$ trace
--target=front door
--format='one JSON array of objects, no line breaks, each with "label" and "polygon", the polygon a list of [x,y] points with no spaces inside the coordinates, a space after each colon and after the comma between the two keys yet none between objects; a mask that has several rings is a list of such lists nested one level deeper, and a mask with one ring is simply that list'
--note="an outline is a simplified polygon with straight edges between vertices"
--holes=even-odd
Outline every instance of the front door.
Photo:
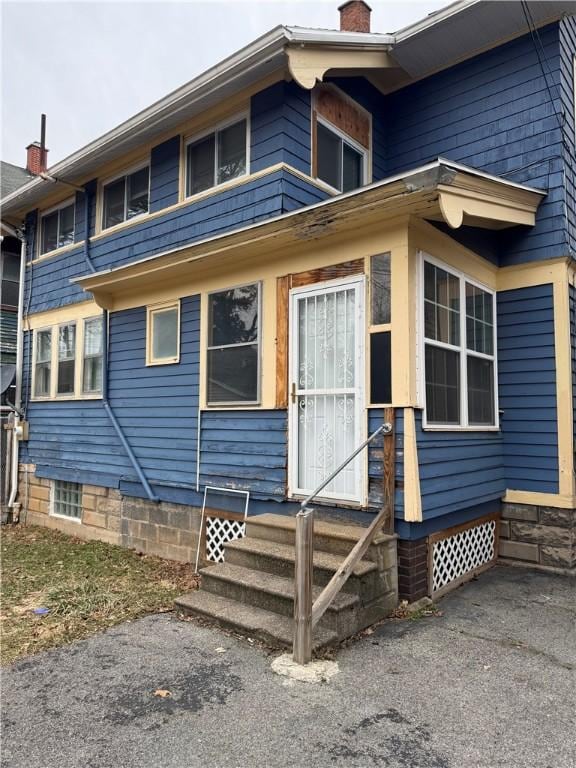
[{"label": "front door", "polygon": [[[364,276],[296,289],[291,292],[290,319],[290,381],[291,385],[290,408],[290,445],[289,475],[291,494],[301,496],[310,493],[354,451],[364,438]],[[321,498],[362,503],[364,498],[365,455],[360,455],[343,470],[320,494]]]}]

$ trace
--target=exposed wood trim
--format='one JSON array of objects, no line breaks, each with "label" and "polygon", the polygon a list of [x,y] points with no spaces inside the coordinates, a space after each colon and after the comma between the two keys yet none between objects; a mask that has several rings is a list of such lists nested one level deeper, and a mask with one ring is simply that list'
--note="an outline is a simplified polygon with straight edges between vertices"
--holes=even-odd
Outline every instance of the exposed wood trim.
[{"label": "exposed wood trim", "polygon": [[290,275],[277,278],[277,305],[276,342],[276,408],[287,408],[288,404],[288,331]]},{"label": "exposed wood trim", "polygon": [[355,260],[327,266],[303,272],[292,274],[290,288],[297,288],[317,283],[364,273],[364,259],[357,259]]},{"label": "exposed wood trim", "polygon": [[317,173],[318,166],[317,161],[317,113],[315,109],[312,112],[311,140],[312,146],[312,163],[311,174],[313,178],[316,178],[318,174]]},{"label": "exposed wood trim", "polygon": [[314,91],[316,112],[337,128],[368,150],[370,149],[370,120],[369,115],[361,106],[329,84],[318,84]]},{"label": "exposed wood trim", "polygon": [[382,529],[384,533],[390,534],[394,534],[395,492],[395,413],[394,408],[389,407],[384,409],[384,421],[392,424],[392,432],[383,436],[383,508],[387,510],[387,515]]}]

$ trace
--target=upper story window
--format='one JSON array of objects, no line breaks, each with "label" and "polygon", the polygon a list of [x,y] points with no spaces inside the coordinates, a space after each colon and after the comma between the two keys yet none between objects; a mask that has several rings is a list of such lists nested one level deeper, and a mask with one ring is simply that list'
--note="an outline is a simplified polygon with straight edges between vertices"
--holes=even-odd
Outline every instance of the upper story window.
[{"label": "upper story window", "polygon": [[313,130],[314,134],[313,175],[339,192],[347,192],[362,186],[368,181],[369,158],[371,143],[371,115],[358,104],[332,84],[323,84],[315,86],[313,101]]},{"label": "upper story window", "polygon": [[343,193],[361,187],[365,182],[365,171],[367,152],[360,146],[344,135],[339,131],[318,119],[317,124],[316,144],[317,150],[317,178]]},{"label": "upper story window", "polygon": [[424,294],[423,298],[424,336],[424,368],[427,426],[480,428],[497,426],[495,347],[495,293],[474,283],[468,278],[426,258],[424,262]]},{"label": "upper story window", "polygon": [[248,140],[247,119],[243,117],[218,127],[213,131],[199,138],[191,140],[186,147],[186,196],[193,195],[246,174],[248,167]]},{"label": "upper story window", "polygon": [[105,229],[149,212],[149,166],[147,165],[116,178],[104,184],[103,189],[103,214],[102,227]]},{"label": "upper story window", "polygon": [[207,405],[229,404],[255,404],[259,403],[260,315],[260,283],[255,283],[210,294],[208,298],[207,383]]},{"label": "upper story window", "polygon": [[0,302],[3,306],[16,308],[18,306],[19,294],[20,258],[19,254],[8,252],[2,252],[0,263],[1,280],[0,289]]},{"label": "upper story window", "polygon": [[68,201],[58,207],[47,212],[41,216],[40,237],[40,253],[44,254],[70,244],[74,243],[75,215],[75,205],[74,201]]}]

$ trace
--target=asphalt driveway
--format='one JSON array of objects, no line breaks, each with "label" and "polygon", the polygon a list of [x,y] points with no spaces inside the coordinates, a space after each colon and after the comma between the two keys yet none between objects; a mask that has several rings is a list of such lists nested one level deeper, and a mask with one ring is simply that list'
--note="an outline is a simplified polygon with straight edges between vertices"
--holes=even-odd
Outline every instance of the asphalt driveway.
[{"label": "asphalt driveway", "polygon": [[[225,767],[262,768],[318,766],[416,768],[574,768],[576,761],[576,585],[571,579],[514,568],[498,567],[441,600],[442,616],[390,622],[337,655],[340,672],[329,684],[288,683],[270,670],[271,657],[249,643],[168,615],[153,616],[125,624],[84,641],[22,661],[2,671],[2,765],[6,768],[149,768]],[[158,691],[170,691],[170,696],[153,695]]]}]

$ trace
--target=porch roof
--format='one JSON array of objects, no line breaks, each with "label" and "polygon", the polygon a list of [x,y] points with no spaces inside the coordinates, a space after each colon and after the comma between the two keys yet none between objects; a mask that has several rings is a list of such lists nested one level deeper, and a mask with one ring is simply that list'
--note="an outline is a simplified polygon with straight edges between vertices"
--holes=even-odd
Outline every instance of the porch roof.
[{"label": "porch roof", "polygon": [[534,226],[537,209],[546,192],[493,176],[439,157],[429,164],[312,205],[225,233],[172,249],[120,267],[110,268],[72,280],[94,296],[95,301],[103,308],[112,308],[116,297],[148,288],[157,282],[173,282],[205,272],[206,268],[226,264],[227,257],[246,261],[266,253],[272,255],[292,246],[338,234],[350,233],[395,218],[413,215],[432,221],[441,221],[456,229],[464,224],[491,229],[499,229],[519,225]]}]

